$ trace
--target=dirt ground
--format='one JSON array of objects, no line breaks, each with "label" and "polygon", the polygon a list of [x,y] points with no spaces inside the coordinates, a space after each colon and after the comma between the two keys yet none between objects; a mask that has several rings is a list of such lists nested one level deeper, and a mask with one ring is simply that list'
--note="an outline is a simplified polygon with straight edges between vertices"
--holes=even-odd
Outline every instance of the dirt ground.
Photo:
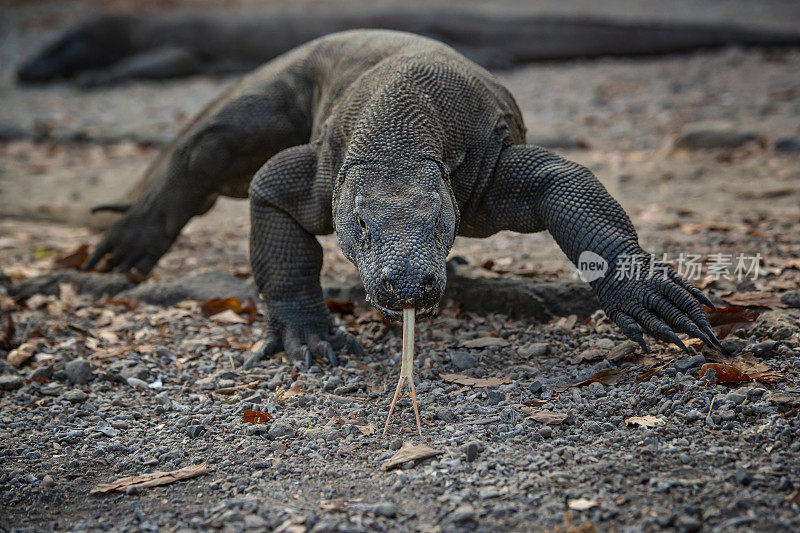
[{"label": "dirt ground", "polygon": [[[248,308],[214,314],[206,299],[246,296],[251,281],[247,252],[248,204],[228,199],[192,222],[135,297],[116,289],[112,298],[81,294],[82,281],[65,281],[24,297],[14,292],[23,282],[54,271],[55,259],[100,236],[85,226],[88,206],[117,198],[180,127],[231,80],[198,78],[160,83],[138,83],[87,92],[65,85],[20,89],[12,79],[14,65],[60,28],[98,9],[96,2],[21,4],[3,6],[0,78],[0,519],[3,531],[75,530],[486,531],[787,531],[800,529],[800,53],[796,50],[725,49],[666,57],[549,63],[497,74],[521,104],[532,140],[590,167],[628,211],[646,248],[673,261],[696,253],[703,269],[695,280],[719,307],[746,306],[715,318],[736,324],[716,327],[731,357],[692,345],[690,357],[671,345],[652,342],[648,354],[635,347],[601,313],[534,320],[497,305],[498,313],[466,313],[458,301],[447,301],[437,317],[417,325],[417,388],[425,437],[417,437],[410,403],[404,398],[386,436],[381,433],[399,368],[400,332],[358,301],[353,308],[333,302],[337,323],[360,336],[366,355],[306,369],[278,356],[245,371],[240,365],[265,333],[264,315]],[[503,233],[486,240],[460,239],[452,253],[467,259],[465,276],[574,282],[579,276],[549,236]],[[614,1],[607,7],[613,16],[727,20],[780,29],[800,19],[796,5],[788,2],[677,2],[670,5]],[[199,476],[154,487],[90,495],[92,488],[124,477],[200,465],[209,471]],[[323,238],[326,286],[348,285],[357,277],[331,235]],[[382,467],[405,442],[431,447],[438,454],[388,471]],[[542,12],[596,13],[596,2],[543,2]],[[759,274],[735,279],[737,256],[757,259]],[[247,422],[245,410],[268,412],[272,420]],[[150,2],[150,9],[186,9],[180,2]],[[714,141],[705,148],[690,134],[699,130]],[[211,272],[201,291],[194,276]],[[253,9],[248,2],[231,3],[229,9]],[[500,9],[524,9],[523,4],[503,3]]]}]

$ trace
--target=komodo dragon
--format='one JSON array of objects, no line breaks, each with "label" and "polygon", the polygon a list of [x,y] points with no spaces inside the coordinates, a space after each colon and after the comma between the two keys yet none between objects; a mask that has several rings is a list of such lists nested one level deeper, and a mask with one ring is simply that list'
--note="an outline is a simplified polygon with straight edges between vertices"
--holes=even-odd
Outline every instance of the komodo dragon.
[{"label": "komodo dragon", "polygon": [[525,62],[583,57],[630,56],[671,53],[724,45],[800,46],[800,33],[744,28],[722,23],[710,24],[675,22],[608,20],[579,17],[564,18],[526,14],[497,14],[457,9],[412,10],[395,8],[323,13],[276,13],[261,16],[145,15],[111,15],[92,18],[70,29],[20,67],[17,78],[24,83],[40,83],[61,78],[75,78],[82,86],[105,85],[133,78],[163,79],[201,73],[246,72],[305,42],[332,32],[360,28],[375,28],[408,31],[440,40],[487,68],[508,68]]},{"label": "komodo dragon", "polygon": [[[407,33],[378,30],[361,30],[332,34],[299,47],[250,74],[212,103],[160,158],[160,175],[148,192],[111,228],[84,266],[90,270],[102,260],[112,269],[148,273],[171,245],[189,219],[209,209],[219,195],[250,196],[251,223],[250,254],[255,281],[265,303],[269,330],[264,355],[282,350],[308,364],[318,355],[336,364],[338,350],[361,351],[354,336],[334,329],[319,286],[323,252],[315,236],[336,232],[343,252],[357,267],[370,302],[386,316],[396,318],[404,307],[414,307],[421,317],[435,312],[446,284],[446,258],[456,236],[487,237],[499,231],[536,232],[547,229],[573,263],[587,250],[607,260],[610,274],[590,282],[607,314],[630,337],[645,347],[642,330],[656,338],[683,346],[673,330],[684,332],[720,349],[701,305],[712,303],[694,286],[656,262],[638,245],[637,234],[627,215],[589,170],[536,146],[524,144],[524,122],[512,95],[489,73],[442,43]],[[619,277],[611,274],[623,257],[640,258],[644,276]]]}]

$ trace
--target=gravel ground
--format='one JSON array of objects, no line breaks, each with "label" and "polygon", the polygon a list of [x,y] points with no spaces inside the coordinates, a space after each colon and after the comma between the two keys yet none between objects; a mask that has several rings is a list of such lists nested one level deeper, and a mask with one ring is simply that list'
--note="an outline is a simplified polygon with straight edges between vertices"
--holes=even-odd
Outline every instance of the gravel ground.
[{"label": "gravel ground", "polygon": [[[787,531],[800,529],[800,262],[800,147],[800,104],[800,53],[727,50],[648,60],[609,60],[533,66],[501,75],[523,108],[532,137],[591,167],[630,213],[647,248],[668,254],[761,253],[762,275],[752,282],[706,276],[697,281],[720,307],[759,290],[758,318],[725,338],[730,358],[692,346],[691,357],[670,346],[653,342],[649,354],[633,347],[603,315],[557,317],[550,321],[463,312],[458,302],[448,302],[438,317],[417,325],[417,387],[425,438],[418,438],[409,400],[404,398],[386,436],[381,433],[399,368],[400,331],[363,306],[337,306],[336,322],[361,337],[366,354],[332,369],[322,362],[307,370],[278,356],[244,372],[240,365],[264,334],[263,315],[201,312],[207,293],[173,305],[154,305],[119,296],[111,299],[79,294],[67,283],[51,296],[7,297],[17,282],[51,271],[54,256],[98,239],[89,229],[41,219],[80,220],[81,210],[126,186],[154,154],[159,135],[167,138],[227,81],[198,79],[162,84],[137,84],[87,95],[64,86],[25,92],[10,85],[5,61],[2,109],[0,127],[32,132],[37,118],[65,135],[83,131],[86,142],[31,138],[0,142],[0,456],[0,530],[200,530],[363,531],[381,530],[718,531]],[[208,216],[193,221],[147,283],[180,280],[211,269],[249,281],[246,203],[225,200]],[[575,279],[576,274],[548,236],[503,233],[486,241],[459,239],[454,252],[470,261],[465,268],[474,277]],[[179,469],[204,462],[209,473],[163,486],[91,495],[93,487],[126,476]],[[353,283],[356,273],[337,250],[335,238],[326,236],[323,278],[328,285]],[[387,471],[381,468],[405,441],[426,445],[442,454]],[[791,3],[767,2],[741,9],[762,25],[784,25]],[[726,384],[721,373],[699,374],[705,363],[726,363],[767,380]],[[0,47],[3,58],[14,57],[21,43],[41,42],[42,34],[15,29]],[[703,17],[724,16],[736,2],[707,3]],[[268,412],[275,419],[256,424],[243,421],[246,409]],[[63,7],[49,23],[55,29],[77,15]],[[720,145],[738,138],[728,147],[700,147],[698,127]],[[32,11],[18,5],[11,14],[30,25]],[[232,297],[230,285],[219,284],[217,297]],[[711,118],[726,124],[696,125]],[[16,331],[8,336],[7,315]]]}]

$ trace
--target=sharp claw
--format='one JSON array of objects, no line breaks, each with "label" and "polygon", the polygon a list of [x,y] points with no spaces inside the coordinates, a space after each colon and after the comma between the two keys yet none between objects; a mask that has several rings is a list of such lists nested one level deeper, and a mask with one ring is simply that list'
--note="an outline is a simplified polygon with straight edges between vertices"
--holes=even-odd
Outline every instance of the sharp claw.
[{"label": "sharp claw", "polygon": [[721,345],[721,343],[708,325],[703,324],[701,327],[708,337],[714,347],[722,353],[727,356],[731,356],[731,353]]},{"label": "sharp claw", "polygon": [[698,290],[694,295],[702,304],[712,309],[713,311],[717,311],[717,309],[715,305],[711,302],[709,298],[704,295],[703,293]]},{"label": "sharp claw", "polygon": [[300,349],[301,356],[306,366],[306,368],[310,368],[313,364],[313,357],[310,350],[307,346],[303,345]]},{"label": "sharp claw", "polygon": [[330,344],[325,343],[324,351],[331,366],[336,367],[339,363],[338,358],[336,354]]},{"label": "sharp claw", "polygon": [[680,347],[682,351],[689,355],[693,355],[692,354],[676,333],[667,327],[668,328],[662,328],[662,334],[666,340]]}]

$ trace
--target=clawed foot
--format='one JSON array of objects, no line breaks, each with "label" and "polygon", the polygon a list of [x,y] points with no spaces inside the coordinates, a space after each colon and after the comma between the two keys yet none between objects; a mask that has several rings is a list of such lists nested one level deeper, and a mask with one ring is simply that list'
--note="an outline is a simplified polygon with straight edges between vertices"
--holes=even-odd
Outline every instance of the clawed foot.
[{"label": "clawed foot", "polygon": [[308,329],[292,328],[284,328],[283,338],[273,333],[269,335],[264,346],[261,350],[252,353],[243,364],[243,369],[250,369],[258,362],[279,352],[284,351],[293,360],[302,361],[308,369],[313,365],[315,357],[322,358],[332,366],[338,366],[339,362],[337,354],[340,350],[345,349],[347,353],[357,356],[363,355],[363,350],[355,336],[347,332],[338,330],[326,331],[326,328],[316,331]]},{"label": "clawed foot", "polygon": [[681,277],[665,264],[657,261],[651,263],[649,254],[642,252],[634,257],[642,269],[635,275],[626,276],[627,272],[609,272],[608,276],[595,283],[595,289],[608,317],[616,323],[627,337],[637,342],[647,352],[647,345],[644,340],[642,330],[660,341],[673,343],[689,353],[687,348],[674,331],[679,331],[700,340],[710,348],[726,353],[710,326],[702,305],[714,308],[713,303],[698,289]]},{"label": "clawed foot", "polygon": [[132,211],[113,225],[95,249],[82,268],[86,270],[117,271],[121,273],[126,273],[132,271],[142,276],[148,275],[161,257],[165,254],[172,244],[175,238],[167,232],[166,225],[162,218],[155,213],[139,213]]}]

